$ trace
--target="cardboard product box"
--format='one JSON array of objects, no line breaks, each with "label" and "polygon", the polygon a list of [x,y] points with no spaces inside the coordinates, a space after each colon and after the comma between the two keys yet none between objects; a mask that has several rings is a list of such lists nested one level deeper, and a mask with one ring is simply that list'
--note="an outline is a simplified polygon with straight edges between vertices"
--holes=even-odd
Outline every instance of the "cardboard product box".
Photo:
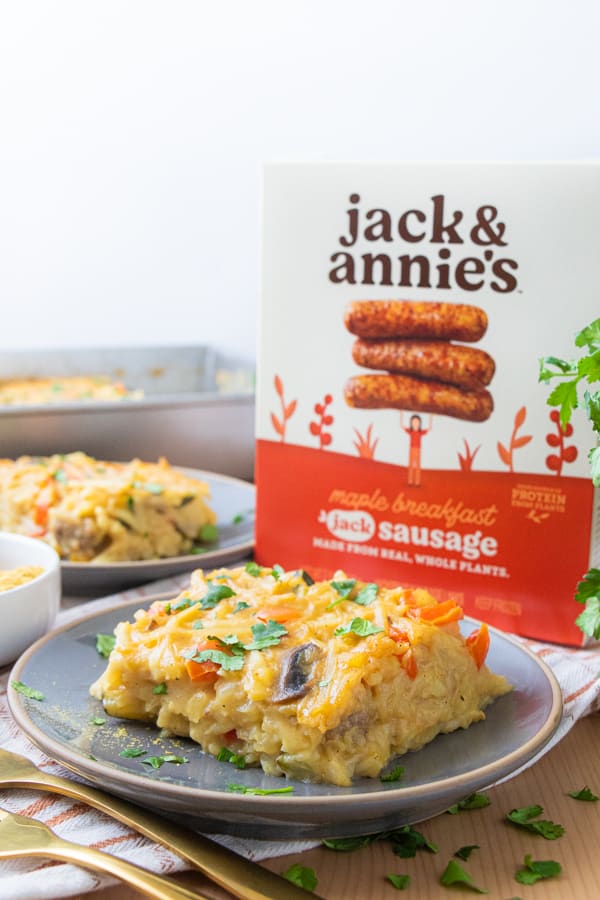
[{"label": "cardboard product box", "polygon": [[573,599],[576,585],[590,565],[599,565],[598,507],[586,458],[595,438],[583,409],[576,409],[570,426],[562,431],[556,410],[547,405],[549,387],[538,382],[540,356],[575,357],[574,336],[598,315],[600,207],[600,166],[591,164],[345,164],[272,164],[265,171],[262,305],[257,397],[257,561],[307,569],[314,577],[330,577],[337,570],[370,582],[428,587],[439,599],[453,595],[469,614],[511,632],[553,642],[581,645],[583,636],[574,621],[582,607]]}]

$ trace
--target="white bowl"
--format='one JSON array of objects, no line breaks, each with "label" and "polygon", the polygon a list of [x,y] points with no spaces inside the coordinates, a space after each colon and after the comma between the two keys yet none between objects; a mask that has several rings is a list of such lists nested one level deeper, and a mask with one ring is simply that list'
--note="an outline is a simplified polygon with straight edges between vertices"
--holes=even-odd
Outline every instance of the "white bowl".
[{"label": "white bowl", "polygon": [[44,570],[39,576],[16,587],[0,592],[0,667],[12,662],[35,641],[46,633],[53,625],[60,605],[61,589],[60,561],[57,553],[49,546],[40,540],[0,531],[0,570],[8,570],[23,566],[40,566]]}]

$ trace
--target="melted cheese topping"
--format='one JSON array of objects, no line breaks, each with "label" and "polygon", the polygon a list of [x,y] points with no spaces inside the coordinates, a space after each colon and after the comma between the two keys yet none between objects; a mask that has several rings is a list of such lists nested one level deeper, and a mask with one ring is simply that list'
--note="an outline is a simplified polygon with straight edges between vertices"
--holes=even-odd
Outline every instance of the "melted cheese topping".
[{"label": "melted cheese topping", "polygon": [[193,573],[189,587],[169,603],[156,603],[116,627],[116,643],[103,676],[92,686],[92,694],[102,700],[109,715],[155,721],[158,726],[197,741],[205,751],[217,755],[224,746],[272,774],[287,774],[301,779],[347,785],[355,775],[377,776],[391,757],[421,746],[437,734],[466,726],[484,718],[483,708],[496,697],[510,690],[507,680],[490,672],[460,633],[457,622],[463,612],[453,603],[438,604],[424,589],[381,588],[351,579],[339,571],[330,582],[313,583],[304,573],[266,569],[250,564],[248,568]]}]

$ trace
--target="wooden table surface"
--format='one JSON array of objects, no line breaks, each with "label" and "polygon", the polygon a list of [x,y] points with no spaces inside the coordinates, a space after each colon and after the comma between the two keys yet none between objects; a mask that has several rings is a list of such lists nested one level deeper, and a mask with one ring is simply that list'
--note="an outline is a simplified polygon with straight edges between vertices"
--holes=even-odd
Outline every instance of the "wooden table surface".
[{"label": "wooden table surface", "polygon": [[[261,864],[280,874],[295,862],[312,867],[318,878],[317,893],[327,900],[388,900],[400,896],[429,900],[461,896],[478,896],[473,891],[463,888],[446,888],[440,885],[439,878],[455,851],[466,845],[479,845],[467,862],[456,861],[469,872],[477,886],[487,889],[490,900],[509,900],[516,897],[537,900],[592,900],[600,895],[600,802],[581,802],[568,797],[568,792],[587,786],[600,796],[600,715],[596,714],[579,721],[566,737],[536,764],[516,777],[488,791],[491,806],[475,811],[464,811],[454,815],[443,814],[414,826],[439,847],[437,854],[421,850],[413,859],[402,859],[394,855],[390,844],[381,842],[353,852],[334,852],[321,847],[301,854],[268,860]],[[548,840],[507,823],[504,818],[511,809],[535,804],[545,807],[543,817],[563,825],[566,833],[558,840]],[[536,860],[557,860],[562,866],[562,875],[527,887],[517,883],[514,876],[528,853]],[[200,891],[212,900],[228,900],[231,896],[194,872],[184,872],[176,880]],[[129,887],[115,886],[84,897],[100,900],[136,900],[142,895]],[[388,883],[385,876],[389,873],[410,875],[409,888],[401,893]]]}]

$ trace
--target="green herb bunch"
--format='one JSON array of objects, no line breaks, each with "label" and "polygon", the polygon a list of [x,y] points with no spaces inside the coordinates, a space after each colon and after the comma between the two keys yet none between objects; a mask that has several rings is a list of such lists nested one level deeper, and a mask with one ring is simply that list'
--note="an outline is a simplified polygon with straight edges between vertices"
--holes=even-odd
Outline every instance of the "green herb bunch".
[{"label": "green herb bunch", "polygon": [[[548,382],[558,379],[547,400],[548,405],[558,407],[561,427],[565,430],[570,421],[574,409],[582,404],[595,432],[600,435],[600,391],[591,388],[600,381],[600,317],[576,334],[575,345],[582,352],[577,360],[566,360],[551,356],[542,358],[540,362],[539,381]],[[600,569],[591,568],[577,585],[575,599],[586,606],[584,610],[577,618],[576,623],[585,635],[600,639]],[[589,451],[592,482],[595,487],[600,487],[600,448],[598,444]],[[581,387],[585,388],[580,399]]]}]

